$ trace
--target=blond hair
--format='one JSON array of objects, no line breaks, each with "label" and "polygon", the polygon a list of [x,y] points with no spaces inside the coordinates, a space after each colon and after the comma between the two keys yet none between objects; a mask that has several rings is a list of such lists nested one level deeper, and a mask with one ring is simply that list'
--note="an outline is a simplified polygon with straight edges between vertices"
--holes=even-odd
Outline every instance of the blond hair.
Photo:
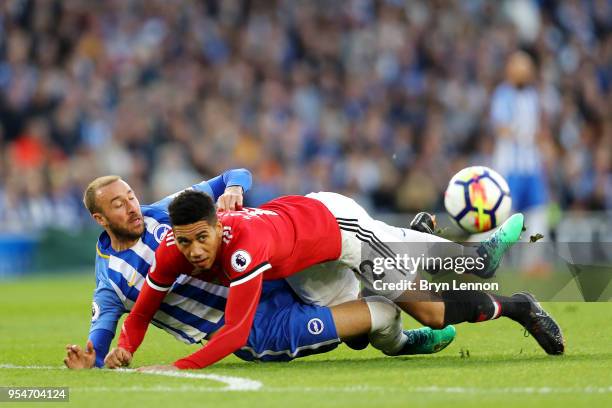
[{"label": "blond hair", "polygon": [[83,198],[83,202],[85,206],[92,215],[97,212],[101,212],[99,208],[96,201],[96,194],[99,189],[119,180],[122,180],[120,176],[114,175],[108,175],[106,176],[99,177],[89,183],[87,187],[84,192]]}]

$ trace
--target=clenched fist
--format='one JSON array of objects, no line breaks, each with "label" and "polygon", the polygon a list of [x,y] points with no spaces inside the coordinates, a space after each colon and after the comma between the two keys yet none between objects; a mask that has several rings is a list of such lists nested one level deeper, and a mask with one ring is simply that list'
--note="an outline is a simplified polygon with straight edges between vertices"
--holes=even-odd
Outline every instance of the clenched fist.
[{"label": "clenched fist", "polygon": [[106,356],[104,361],[107,368],[113,369],[128,366],[132,359],[132,353],[120,347],[112,349]]},{"label": "clenched fist", "polygon": [[243,194],[242,187],[238,186],[231,186],[226,188],[224,194],[219,197],[217,203],[217,208],[222,211],[233,210],[238,210],[242,209],[243,201]]}]

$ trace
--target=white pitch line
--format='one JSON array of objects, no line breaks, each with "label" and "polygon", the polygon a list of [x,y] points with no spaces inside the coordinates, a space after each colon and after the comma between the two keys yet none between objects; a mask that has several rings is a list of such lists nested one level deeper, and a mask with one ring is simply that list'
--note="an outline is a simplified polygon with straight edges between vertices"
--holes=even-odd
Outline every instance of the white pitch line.
[{"label": "white pitch line", "polygon": [[[263,385],[260,381],[252,380],[246,378],[204,373],[194,373],[179,371],[148,371],[142,372],[143,374],[182,378],[197,379],[205,379],[220,382],[226,384],[226,386],[221,388],[212,388],[213,390],[220,391],[258,391]],[[137,372],[139,371],[126,369],[120,371],[131,372]]]},{"label": "white pitch line", "polygon": [[[141,373],[145,374],[181,378],[210,380],[223,383],[226,386],[217,388],[213,387],[201,387],[202,390],[207,391],[223,392],[228,391],[256,391],[262,388],[263,384],[258,381],[239,377],[202,373],[193,373],[178,371],[150,371]],[[59,366],[20,366],[9,364],[0,364],[0,368],[11,369],[30,369],[53,370],[65,369],[65,367]],[[119,369],[113,371],[123,373],[138,373],[133,369]],[[140,389],[135,388],[134,391],[143,391],[147,389],[144,387]],[[201,389],[196,387],[195,389]]]}]

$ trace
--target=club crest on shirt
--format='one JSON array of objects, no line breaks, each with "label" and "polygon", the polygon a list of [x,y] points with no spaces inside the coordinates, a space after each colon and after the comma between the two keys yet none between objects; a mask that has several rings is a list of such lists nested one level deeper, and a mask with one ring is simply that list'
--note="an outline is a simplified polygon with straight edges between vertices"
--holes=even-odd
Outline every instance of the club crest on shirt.
[{"label": "club crest on shirt", "polygon": [[153,230],[153,236],[157,242],[159,244],[160,244],[166,235],[166,233],[172,229],[168,224],[160,224],[154,229]]},{"label": "club crest on shirt", "polygon": [[98,304],[94,301],[92,303],[92,317],[91,321],[94,322],[97,320],[100,314],[100,309]]},{"label": "club crest on shirt", "polygon": [[153,235],[155,239],[160,244],[166,234],[171,228],[169,225],[165,224],[159,224],[159,225],[155,227],[153,231]]},{"label": "club crest on shirt", "polygon": [[231,264],[232,268],[238,272],[242,272],[247,269],[247,268],[251,262],[251,256],[247,251],[243,250],[237,250],[232,254],[231,259]]}]

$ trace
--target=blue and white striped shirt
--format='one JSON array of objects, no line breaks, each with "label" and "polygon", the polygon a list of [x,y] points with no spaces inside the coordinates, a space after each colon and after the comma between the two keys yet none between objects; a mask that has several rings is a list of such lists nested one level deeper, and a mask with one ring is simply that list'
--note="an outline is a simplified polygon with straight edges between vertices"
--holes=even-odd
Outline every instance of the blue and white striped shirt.
[{"label": "blue and white striped shirt", "polygon": [[[112,248],[109,235],[105,232],[100,235],[96,248],[96,287],[93,301],[92,320],[89,337],[93,342],[96,353],[96,366],[101,367],[115,333],[117,324],[122,314],[130,311],[138,296],[155,255],[156,250],[164,235],[171,227],[167,207],[172,199],[171,195],[154,204],[141,206],[146,228],[141,238],[131,248],[121,251],[116,251]],[[228,288],[181,275],[171,289],[154,317],[153,324],[167,331],[183,342],[191,344],[201,341],[224,324],[223,318]],[[216,200],[224,191],[227,186],[240,185],[245,192],[251,187],[251,174],[246,169],[227,171],[222,175],[191,187],[208,194]]]}]

